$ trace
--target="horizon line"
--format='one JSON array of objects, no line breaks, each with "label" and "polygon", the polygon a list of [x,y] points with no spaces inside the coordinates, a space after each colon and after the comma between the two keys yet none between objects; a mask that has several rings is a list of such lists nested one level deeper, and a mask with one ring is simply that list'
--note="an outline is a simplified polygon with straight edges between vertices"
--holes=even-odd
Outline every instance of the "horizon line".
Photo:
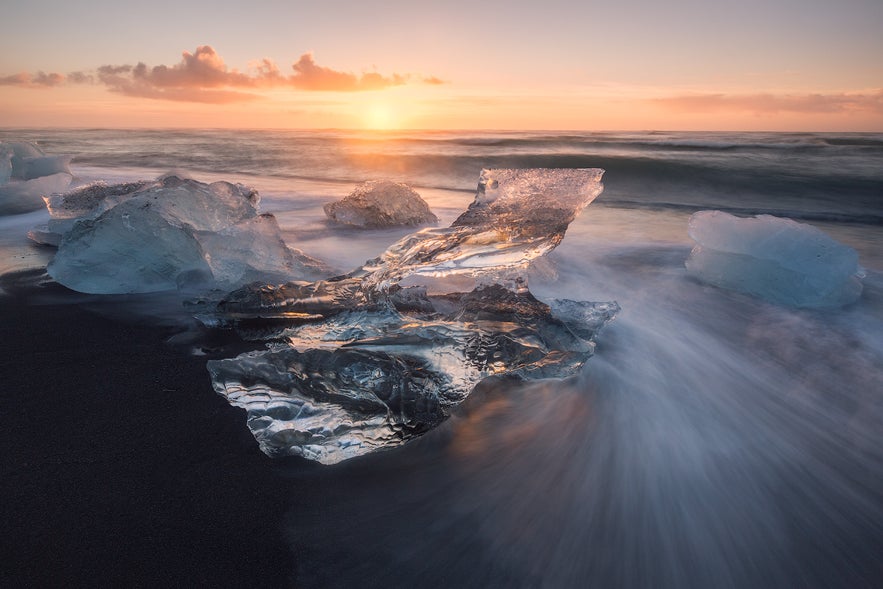
[{"label": "horizon line", "polygon": [[652,128],[645,129],[561,128],[532,128],[528,129],[508,128],[418,128],[376,129],[352,127],[242,127],[156,126],[57,126],[48,125],[44,126],[0,126],[0,131],[114,131],[219,131],[274,132],[300,132],[325,133],[340,132],[383,135],[393,135],[407,133],[554,133],[558,134],[571,133],[639,133],[643,134],[666,133],[695,134],[703,133],[720,134],[728,133],[749,134],[788,134],[792,135],[807,134],[883,134],[883,127],[879,130],[778,130],[772,129],[762,130],[712,129],[703,130]]}]

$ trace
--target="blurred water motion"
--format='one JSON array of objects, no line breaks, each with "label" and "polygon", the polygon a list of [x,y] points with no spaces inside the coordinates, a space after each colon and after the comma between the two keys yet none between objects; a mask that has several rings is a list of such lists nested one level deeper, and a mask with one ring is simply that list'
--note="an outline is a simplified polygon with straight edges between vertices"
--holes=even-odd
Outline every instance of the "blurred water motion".
[{"label": "blurred water motion", "polygon": [[[294,587],[439,587],[866,588],[883,586],[883,189],[883,139],[879,134],[513,133],[415,133],[359,142],[335,132],[177,132],[16,130],[14,139],[40,141],[48,152],[77,154],[73,170],[85,180],[132,181],[183,166],[203,181],[224,180],[253,184],[262,192],[264,211],[276,214],[286,241],[346,271],[379,254],[411,230],[345,231],[328,227],[321,206],[352,191],[352,183],[388,176],[415,186],[445,227],[472,200],[475,176],[482,167],[601,167],[607,169],[604,194],[569,227],[565,241],[531,277],[531,290],[541,299],[618,300],[623,310],[600,337],[596,353],[576,378],[531,384],[487,383],[469,397],[440,428],[401,448],[328,467],[293,460],[276,466],[290,481],[291,508],[284,525],[293,553],[280,569],[294,568]],[[769,213],[809,221],[856,250],[868,271],[860,301],[836,311],[794,311],[700,284],[685,276],[684,265],[692,244],[687,234],[687,218],[696,209],[722,209],[741,214]],[[32,214],[0,220],[5,271],[45,265],[48,255],[27,245],[24,233],[41,220]]]},{"label": "blurred water motion", "polygon": [[[440,429],[402,449],[320,471],[293,465],[287,474],[296,480],[299,497],[287,527],[297,559],[299,586],[343,587],[362,582],[372,586],[483,587],[873,587],[883,576],[882,453],[879,445],[883,351],[875,331],[879,318],[862,327],[858,311],[835,315],[790,311],[680,279],[661,253],[648,266],[639,252],[595,253],[592,278],[617,288],[611,281],[637,281],[643,286],[624,298],[622,316],[605,331],[596,353],[577,378],[533,384],[485,383]],[[565,292],[589,277],[569,274],[562,263],[556,290]]]}]

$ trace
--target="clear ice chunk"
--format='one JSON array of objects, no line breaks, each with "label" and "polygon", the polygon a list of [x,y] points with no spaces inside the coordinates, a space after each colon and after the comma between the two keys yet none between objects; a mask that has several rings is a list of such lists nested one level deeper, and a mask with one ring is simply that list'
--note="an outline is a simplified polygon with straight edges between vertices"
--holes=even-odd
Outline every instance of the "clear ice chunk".
[{"label": "clear ice chunk", "polygon": [[207,184],[170,175],[155,181],[108,186],[97,184],[46,199],[51,218],[46,232],[32,232],[34,237],[49,243],[53,232],[60,232],[59,249],[46,271],[58,282],[74,290],[96,294],[147,293],[186,287],[234,288],[252,280],[283,280],[295,278],[316,278],[325,270],[322,264],[298,251],[286,248],[274,217],[257,213],[259,197],[256,191],[243,185],[218,182]]},{"label": "clear ice chunk", "polygon": [[439,221],[431,211],[428,205],[416,191],[406,184],[387,180],[364,182],[356,187],[351,194],[339,201],[326,204],[324,210],[329,219],[339,224],[370,228],[431,224],[435,224]]},{"label": "clear ice chunk", "polygon": [[[262,448],[268,455],[295,455],[329,464],[402,443],[436,427],[485,377],[560,378],[574,374],[593,353],[595,335],[619,310],[618,304],[556,301],[550,306],[534,298],[519,272],[532,260],[557,246],[574,217],[601,192],[602,170],[483,170],[474,204],[449,228],[424,230],[403,239],[378,258],[347,275],[319,282],[293,282],[277,286],[247,286],[234,292],[218,304],[214,314],[203,318],[208,325],[232,325],[244,338],[268,342],[269,349],[207,363],[215,391],[247,411],[247,424]],[[428,293],[424,286],[400,286],[402,278],[441,277],[459,274],[479,275],[483,279],[472,291]]]},{"label": "clear ice chunk", "polygon": [[440,277],[463,274],[480,278],[487,275],[500,281],[505,275],[517,281],[523,279],[523,272],[532,260],[554,249],[561,241],[567,228],[579,212],[601,193],[603,169],[486,169],[481,172],[475,201],[447,228],[431,228],[407,236],[392,246],[378,258],[367,263],[363,268],[367,288],[383,289],[410,276]]},{"label": "clear ice chunk", "polygon": [[257,281],[281,281],[296,277],[314,277],[326,275],[330,272],[324,264],[297,249],[288,247],[283,240],[276,218],[269,214],[261,214],[217,231],[201,231],[195,233],[204,253],[214,281],[223,285],[239,285]]},{"label": "clear ice chunk", "polygon": [[794,307],[821,308],[841,306],[855,301],[860,297],[862,289],[862,273],[855,250],[834,240],[820,230],[810,225],[768,215],[743,218],[719,211],[700,211],[691,216],[688,233],[697,243],[686,262],[687,273],[702,281],[720,287],[753,295],[776,303]]},{"label": "clear ice chunk", "polygon": [[48,156],[34,144],[23,142],[0,142],[0,214],[15,214],[37,210],[43,206],[42,197],[66,190],[73,178],[69,166],[71,157],[67,156]]},{"label": "clear ice chunk", "polygon": [[[421,435],[447,418],[451,409],[464,400],[479,381],[492,376],[519,378],[562,378],[575,373],[592,353],[594,333],[577,335],[529,293],[515,293],[500,286],[486,286],[475,291],[425,299],[426,311],[395,307],[374,311],[345,311],[321,323],[309,323],[275,333],[288,336],[266,351],[248,353],[233,359],[210,361],[208,366],[215,389],[234,405],[247,410],[247,423],[263,451],[271,456],[296,455],[328,464],[398,444]],[[615,304],[604,303],[607,312],[613,311]]]}]

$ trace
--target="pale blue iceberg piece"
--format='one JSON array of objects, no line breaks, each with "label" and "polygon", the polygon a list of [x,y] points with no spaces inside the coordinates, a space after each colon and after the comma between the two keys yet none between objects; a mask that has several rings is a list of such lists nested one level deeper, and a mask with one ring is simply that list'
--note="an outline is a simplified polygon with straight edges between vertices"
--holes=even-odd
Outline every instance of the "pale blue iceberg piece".
[{"label": "pale blue iceberg piece", "polygon": [[34,144],[23,142],[0,142],[0,214],[17,214],[40,209],[44,204],[43,199],[54,193],[67,190],[73,178],[69,167],[71,156],[47,156]]},{"label": "pale blue iceberg piece", "polygon": [[60,248],[46,270],[55,280],[71,289],[92,294],[115,294],[156,292],[177,289],[234,288],[255,280],[276,281],[317,277],[327,272],[322,263],[285,245],[275,217],[257,214],[258,192],[242,185],[219,182],[208,184],[171,175],[155,181],[108,186],[97,184],[46,200],[52,218],[46,231],[39,236],[45,243],[57,239]]},{"label": "pale blue iceberg piece", "polygon": [[817,228],[791,220],[767,215],[743,218],[719,211],[700,211],[691,216],[688,233],[697,243],[686,262],[688,273],[703,282],[723,288],[750,294],[778,304],[808,308],[826,308],[842,306],[856,301],[861,295],[863,272],[858,263],[858,255],[853,249],[834,240]]}]

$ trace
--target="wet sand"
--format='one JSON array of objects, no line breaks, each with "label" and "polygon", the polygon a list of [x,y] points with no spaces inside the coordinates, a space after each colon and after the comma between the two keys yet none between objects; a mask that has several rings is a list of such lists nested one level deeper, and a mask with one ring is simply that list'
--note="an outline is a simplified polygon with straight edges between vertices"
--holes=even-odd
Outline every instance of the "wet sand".
[{"label": "wet sand", "polygon": [[[580,377],[521,386],[483,384],[437,429],[405,446],[327,467],[297,459],[271,460],[261,453],[245,425],[245,415],[212,391],[205,360],[236,355],[236,342],[212,342],[208,357],[190,355],[186,345],[167,343],[175,328],[133,322],[128,304],[112,319],[88,309],[112,310],[115,299],[96,302],[51,283],[40,286],[39,272],[0,278],[0,324],[2,392],[0,396],[0,439],[5,456],[0,465],[0,587],[387,587],[715,587],[876,587],[882,577],[878,438],[873,404],[879,381],[874,355],[855,354],[855,364],[827,360],[819,350],[848,348],[848,341],[809,330],[803,345],[818,367],[806,377],[853,383],[809,398],[802,376],[783,389],[742,387],[742,371],[691,365],[689,349],[667,348],[627,319],[612,325]],[[659,353],[669,384],[645,389],[633,359]],[[731,373],[734,383],[714,382],[729,394],[684,387],[684,379]],[[759,353],[771,357],[780,340],[758,341]],[[773,371],[775,359],[758,365]]]}]

